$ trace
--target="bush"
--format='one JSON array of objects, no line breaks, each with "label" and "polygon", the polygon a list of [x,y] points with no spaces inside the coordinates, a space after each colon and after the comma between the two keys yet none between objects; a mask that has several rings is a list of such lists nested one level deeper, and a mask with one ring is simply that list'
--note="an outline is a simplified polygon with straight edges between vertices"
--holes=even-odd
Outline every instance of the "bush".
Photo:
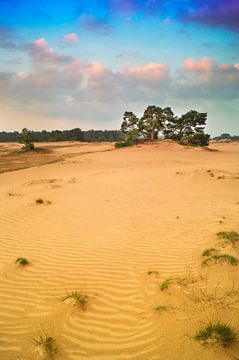
[{"label": "bush", "polygon": [[234,244],[238,241],[239,241],[239,233],[234,231],[230,231],[228,232],[222,231],[224,232],[218,232],[217,234],[218,238],[225,240],[226,240],[226,242]]},{"label": "bush", "polygon": [[185,145],[200,146],[208,146],[209,144],[210,135],[208,134],[206,134],[202,131],[198,132],[193,133],[195,134],[189,135],[185,137],[181,140],[181,143]]},{"label": "bush", "polygon": [[35,147],[33,143],[32,132],[26,128],[23,128],[20,134],[19,133],[18,142],[22,144],[23,144],[23,150],[27,151],[34,150]]},{"label": "bush", "polygon": [[222,322],[212,323],[210,322],[208,325],[201,327],[197,333],[194,338],[197,340],[201,341],[204,343],[217,343],[224,347],[228,347],[232,345],[237,339],[237,335],[230,325],[221,323]]},{"label": "bush", "polygon": [[29,262],[26,258],[20,257],[16,259],[15,263],[20,265],[23,266],[30,264],[29,263]]},{"label": "bush", "polygon": [[37,346],[40,347],[47,359],[48,358],[53,358],[57,353],[57,347],[55,339],[45,330],[44,331],[43,329],[42,334],[40,334],[38,338],[34,338],[32,339],[32,343]]}]

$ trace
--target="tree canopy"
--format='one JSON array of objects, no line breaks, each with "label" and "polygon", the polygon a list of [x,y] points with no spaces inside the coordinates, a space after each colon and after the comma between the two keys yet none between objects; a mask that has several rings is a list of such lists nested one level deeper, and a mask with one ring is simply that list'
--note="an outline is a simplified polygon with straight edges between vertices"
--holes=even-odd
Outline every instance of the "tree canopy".
[{"label": "tree canopy", "polygon": [[209,142],[210,135],[204,133],[204,129],[206,125],[207,113],[201,113],[195,110],[191,110],[179,117],[175,115],[170,107],[161,108],[160,106],[150,105],[145,110],[143,116],[140,118],[130,111],[126,111],[123,117],[123,121],[121,125],[121,131],[126,135],[126,144],[131,145],[134,140],[135,143],[138,137],[143,137],[143,139],[151,141],[157,139],[160,131],[165,137],[165,138],[172,139],[181,143],[194,145],[195,146],[206,146]]}]

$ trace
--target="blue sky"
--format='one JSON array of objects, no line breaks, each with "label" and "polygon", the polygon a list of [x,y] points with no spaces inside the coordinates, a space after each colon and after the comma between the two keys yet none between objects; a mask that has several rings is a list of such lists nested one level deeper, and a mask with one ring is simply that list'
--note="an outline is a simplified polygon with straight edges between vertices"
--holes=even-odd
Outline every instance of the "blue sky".
[{"label": "blue sky", "polygon": [[110,0],[91,1],[64,0],[58,1],[0,0],[0,130],[18,130],[25,126],[32,129],[47,129],[80,127],[84,129],[94,128],[101,129],[110,129],[119,128],[125,110],[131,110],[140,116],[147,105],[171,106],[176,115],[194,109],[208,113],[208,131],[213,135],[224,132],[239,133],[239,3],[235,0],[211,0],[202,2],[198,0],[171,1],[163,0]]}]

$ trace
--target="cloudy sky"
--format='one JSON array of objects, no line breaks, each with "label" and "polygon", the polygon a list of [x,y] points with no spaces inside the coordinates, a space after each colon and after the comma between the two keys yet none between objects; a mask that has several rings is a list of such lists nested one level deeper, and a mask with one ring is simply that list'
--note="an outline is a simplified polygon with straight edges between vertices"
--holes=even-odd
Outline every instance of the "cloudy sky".
[{"label": "cloudy sky", "polygon": [[78,127],[85,129],[114,129],[119,128],[125,110],[133,111],[140,116],[147,105],[171,106],[176,114],[180,114],[188,110],[193,109],[208,113],[208,131],[213,135],[225,132],[239,135],[239,0],[233,0],[111,0],[35,0],[0,0],[0,130],[18,130],[25,126],[31,129],[64,129]]}]

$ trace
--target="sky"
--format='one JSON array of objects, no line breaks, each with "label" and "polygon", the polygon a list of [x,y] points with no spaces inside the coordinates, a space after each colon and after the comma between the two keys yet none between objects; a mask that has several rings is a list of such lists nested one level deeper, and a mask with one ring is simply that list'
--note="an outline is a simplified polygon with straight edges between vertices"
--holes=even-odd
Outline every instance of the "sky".
[{"label": "sky", "polygon": [[132,111],[141,117],[146,106],[155,105],[163,107],[171,106],[175,114],[180,115],[191,109],[208,113],[208,122],[206,130],[213,136],[223,133],[239,134],[239,0],[113,0],[38,0],[0,0],[0,131],[20,130],[24,127],[34,130],[51,129],[68,129],[78,127],[82,129],[119,129],[125,111]]}]

